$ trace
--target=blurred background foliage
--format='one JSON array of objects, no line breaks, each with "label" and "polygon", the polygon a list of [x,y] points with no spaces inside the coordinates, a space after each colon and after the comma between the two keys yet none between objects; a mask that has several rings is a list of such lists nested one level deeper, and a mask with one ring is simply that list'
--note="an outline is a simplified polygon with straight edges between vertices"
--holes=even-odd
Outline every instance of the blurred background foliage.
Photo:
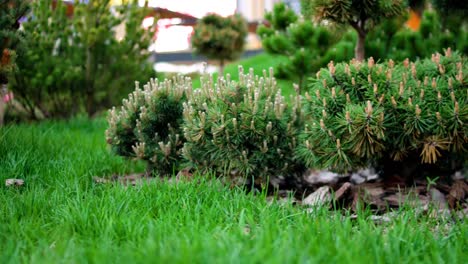
[{"label": "blurred background foliage", "polygon": [[[148,48],[155,30],[141,28],[141,22],[146,14],[145,9],[138,6],[136,1],[117,8],[111,8],[108,0],[91,0],[88,4],[75,2],[73,14],[68,13],[66,7],[61,1],[46,0],[31,2],[30,7],[31,11],[22,24],[23,39],[17,46],[16,61],[9,77],[9,87],[14,93],[22,113],[26,113],[30,119],[55,118],[66,118],[85,111],[89,117],[102,110],[121,103],[121,99],[133,90],[135,80],[145,81],[154,76],[152,65],[148,60],[149,55]],[[115,29],[120,26],[125,26],[125,35],[117,38]]]},{"label": "blurred background foliage", "polygon": [[[0,80],[15,94],[14,107],[7,108],[11,115],[13,110],[32,119],[55,118],[66,118],[82,113],[92,116],[114,105],[120,105],[122,100],[133,90],[135,80],[145,82],[155,76],[148,49],[153,39],[155,28],[143,28],[141,22],[149,14],[146,7],[139,7],[136,2],[129,1],[120,7],[110,6],[110,0],[76,1],[73,13],[69,12],[62,1],[46,0],[42,1],[0,0],[0,31],[1,49]],[[337,62],[351,60],[355,55],[360,32],[345,19],[356,20],[355,0],[302,0],[302,14],[296,13],[280,2],[265,17],[266,23],[258,28],[258,35],[265,51],[272,58],[259,64],[275,66],[275,77],[288,81],[286,94],[293,90],[290,82],[297,83],[303,93],[306,89],[306,80],[331,61]],[[468,52],[467,14],[468,2],[452,0],[410,0],[404,2],[396,1],[400,6],[383,6],[374,13],[365,13],[372,19],[366,20],[362,27],[366,32],[364,50],[366,57],[373,57],[376,62],[391,59],[397,61],[422,59],[449,47],[465,56]],[[193,35],[194,52],[203,54],[209,58],[219,60],[221,64],[238,59],[244,49],[244,41],[239,40],[227,41],[229,36],[246,39],[246,23],[237,16],[231,16],[231,22],[220,22],[220,18],[209,15],[199,20],[200,24],[204,21],[208,23]],[[348,7],[349,12],[319,14],[318,6],[325,7],[334,5]],[[117,27],[124,27],[125,34],[121,36],[116,35]],[[388,5],[387,1],[367,1]]]},{"label": "blurred background foliage", "polygon": [[[266,52],[272,55],[288,58],[275,69],[277,78],[293,80],[302,87],[305,79],[327,65],[332,60],[336,62],[347,61],[355,57],[355,51],[358,35],[351,25],[346,25],[346,16],[342,17],[337,13],[330,14],[329,18],[318,19],[316,13],[321,10],[318,6],[352,6],[354,1],[322,0],[302,0],[302,17],[289,8],[283,3],[279,3],[274,7],[273,11],[265,16],[266,24],[259,27],[257,32],[262,41],[262,45]],[[364,47],[366,57],[372,57],[377,61],[382,61],[388,59],[399,61],[406,59],[415,60],[430,57],[433,52],[440,52],[449,47],[464,55],[468,54],[468,41],[467,24],[468,2],[451,0],[413,0],[399,3],[405,11],[390,18],[379,19],[379,24],[375,23],[367,29]],[[330,23],[334,20],[344,22],[337,24]]]}]

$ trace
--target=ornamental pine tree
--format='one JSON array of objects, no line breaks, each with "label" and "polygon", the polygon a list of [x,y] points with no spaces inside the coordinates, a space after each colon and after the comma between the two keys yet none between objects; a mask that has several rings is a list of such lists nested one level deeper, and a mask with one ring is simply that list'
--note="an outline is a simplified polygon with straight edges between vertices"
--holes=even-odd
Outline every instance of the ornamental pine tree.
[{"label": "ornamental pine tree", "polygon": [[182,129],[182,122],[183,104],[190,95],[192,90],[190,79],[179,76],[169,80],[159,81],[152,79],[141,89],[137,82],[135,91],[124,100],[120,108],[113,108],[109,111],[108,118],[109,127],[106,131],[106,140],[115,154],[129,158],[134,158],[145,161],[147,165],[147,175],[153,175],[166,176],[172,174],[178,167],[181,162],[181,151],[184,141]]},{"label": "ornamental pine tree", "polygon": [[287,58],[287,62],[281,64],[276,68],[278,77],[285,77],[298,83],[300,89],[302,90],[306,77],[327,64],[331,56],[335,61],[346,60],[350,59],[344,48],[342,54],[331,54],[332,46],[336,43],[338,39],[334,37],[331,29],[321,26],[315,25],[310,21],[299,18],[292,9],[288,8],[284,3],[279,3],[274,6],[273,11],[266,14],[265,19],[269,22],[269,26],[261,25],[257,31],[262,40],[262,46],[267,52],[276,56],[283,56]]},{"label": "ornamental pine tree", "polygon": [[367,62],[354,61],[349,64],[342,63],[335,65],[332,61],[326,69],[322,69],[311,81],[311,93],[306,95],[303,105],[305,113],[308,119],[298,145],[297,154],[309,167],[333,169],[342,173],[371,165],[382,169],[385,175],[390,176],[397,174],[408,179],[419,176],[441,176],[450,174],[466,165],[468,158],[468,81],[466,73],[468,69],[466,58],[447,49],[445,55],[435,54],[430,58],[412,63],[408,60],[395,64],[392,60],[377,65],[371,57]]},{"label": "ornamental pine tree", "polygon": [[17,69],[10,78],[10,87],[15,94],[15,99],[22,104],[32,119],[38,119],[44,117],[65,117],[76,112],[75,106],[79,106],[82,70],[76,64],[73,57],[77,54],[77,46],[72,44],[76,42],[71,27],[71,23],[66,14],[66,8],[62,1],[58,1],[54,11],[52,7],[53,0],[31,2],[31,13],[23,24],[23,30],[24,38],[16,62]]},{"label": "ornamental pine tree", "polygon": [[[154,31],[154,26],[147,29],[142,28],[142,22],[148,12],[143,8],[139,7],[136,1],[123,1],[129,3],[115,9],[115,13],[110,9],[111,0],[91,0],[86,3],[75,4],[75,13],[72,20],[73,27],[76,31],[77,39],[80,48],[78,52],[80,54],[79,63],[84,69],[84,80],[86,104],[86,111],[90,117],[103,106],[108,107],[113,103],[111,98],[118,98],[127,92],[127,84],[133,80],[148,80],[153,73],[152,66],[148,61],[150,54],[147,49],[151,43]],[[125,24],[125,34],[122,40],[116,39],[116,27],[122,23]]]},{"label": "ornamental pine tree", "polygon": [[[153,36],[153,28],[146,29],[142,28],[142,22],[148,10],[140,7],[134,2],[120,7],[110,7],[110,0],[93,0],[74,3],[74,14],[67,14],[63,1],[45,0],[32,2],[32,15],[23,23],[25,38],[23,52],[18,57],[17,64],[18,68],[12,79],[11,87],[16,97],[28,111],[32,118],[51,117],[66,118],[82,111],[86,111],[90,117],[98,111],[120,103],[122,98],[131,92],[127,84],[136,81],[148,80],[154,73],[148,58],[151,54],[147,51]],[[117,26],[125,24],[125,34],[121,40],[116,38]]]},{"label": "ornamental pine tree", "polygon": [[299,95],[293,97],[287,102],[282,95],[273,76],[273,68],[268,73],[264,71],[261,77],[253,75],[253,68],[246,74],[240,66],[238,81],[231,80],[230,75],[213,80],[212,76],[202,76],[200,89],[196,90],[188,102],[184,104],[184,136],[186,140],[183,150],[184,158],[188,160],[190,166],[203,172],[212,171],[217,175],[226,177],[239,176],[245,179],[253,179],[256,184],[268,184],[279,176],[291,179],[297,173],[301,173],[304,168],[294,155],[294,151],[297,143],[297,134],[302,125],[303,117],[301,112],[300,99]]},{"label": "ornamental pine tree", "polygon": [[244,49],[245,41],[248,31],[247,24],[244,18],[237,14],[225,17],[215,14],[208,14],[197,22],[192,39],[192,45],[195,53],[205,56],[209,59],[218,60],[220,67],[220,74],[222,75],[224,71],[224,66],[227,61],[231,61],[237,59],[241,56]]},{"label": "ornamental pine tree", "polygon": [[394,0],[390,1],[386,0],[302,0],[303,10],[304,14],[308,17],[314,16],[320,20],[325,20],[334,22],[338,24],[349,25],[355,30],[358,36],[355,53],[355,58],[360,61],[365,60],[365,43],[367,34],[374,26],[378,24],[384,19],[394,17],[402,14],[406,9],[406,5],[404,0]]}]

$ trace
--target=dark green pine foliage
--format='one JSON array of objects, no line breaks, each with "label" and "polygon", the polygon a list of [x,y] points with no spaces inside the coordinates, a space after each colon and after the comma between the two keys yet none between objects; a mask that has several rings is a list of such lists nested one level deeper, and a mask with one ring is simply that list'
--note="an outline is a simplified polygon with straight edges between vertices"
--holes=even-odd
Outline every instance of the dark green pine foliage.
[{"label": "dark green pine foliage", "polygon": [[220,73],[223,74],[224,66],[226,62],[238,59],[242,55],[248,31],[247,23],[244,18],[237,14],[225,17],[215,14],[208,14],[197,22],[192,39],[192,43],[195,54],[200,54],[210,59],[219,61],[220,69]]},{"label": "dark green pine foliage", "polygon": [[20,43],[22,39],[22,32],[18,30],[20,26],[20,19],[26,16],[29,10],[29,1],[21,0],[0,0],[0,84],[4,84],[8,82],[7,77],[14,68],[14,60],[16,56],[16,48]]},{"label": "dark green pine foliage", "polygon": [[441,20],[442,30],[449,30],[457,34],[462,31],[466,31],[468,20],[468,1],[458,0],[431,0],[432,6],[439,15]]},{"label": "dark green pine foliage", "polygon": [[29,114],[30,118],[37,119],[44,117],[66,117],[77,112],[80,99],[80,90],[84,83],[80,81],[84,71],[76,63],[77,47],[71,26],[71,21],[67,18],[66,9],[62,1],[57,1],[56,9],[52,10],[52,0],[34,1],[31,5],[31,13],[23,24],[24,41],[21,47],[21,51],[17,59],[17,69],[9,79],[11,88],[15,94],[15,99],[22,104]]},{"label": "dark green pine foliage", "polygon": [[362,64],[355,61],[349,64],[330,64],[328,69],[323,69],[310,81],[311,93],[307,94],[303,104],[305,113],[308,118],[297,149],[297,154],[309,167],[320,168],[328,168],[340,172],[344,172],[372,165],[382,168],[386,176],[397,174],[404,177],[409,177],[432,174],[436,176],[446,175],[463,166],[468,157],[468,78],[466,74],[468,67],[466,58],[447,50],[445,56],[436,53],[432,58],[413,63],[408,61],[396,64],[391,60],[382,64],[375,64],[372,58]]},{"label": "dark green pine foliage", "polygon": [[[75,4],[75,13],[72,20],[73,27],[76,31],[76,41],[80,44],[78,50],[80,67],[84,68],[84,92],[86,100],[85,107],[89,116],[94,115],[98,110],[116,105],[124,96],[128,95],[128,84],[136,80],[145,81],[154,76],[152,65],[148,60],[150,55],[148,49],[153,39],[156,22],[156,18],[153,25],[147,29],[142,27],[142,21],[149,14],[149,10],[138,6],[137,1],[125,1],[130,3],[111,9],[111,0],[91,0],[86,4]],[[123,25],[125,29],[123,36],[117,36],[117,27]]]},{"label": "dark green pine foliage", "polygon": [[267,185],[269,181],[278,176],[291,177],[296,173],[302,170],[303,166],[294,158],[294,150],[298,142],[296,137],[299,129],[302,125],[302,116],[299,96],[295,96],[286,102],[277,86],[271,68],[269,74],[265,71],[262,77],[254,76],[252,69],[246,74],[240,66],[238,81],[232,81],[229,76],[215,80],[210,76],[203,76],[201,89],[194,91],[194,95],[184,107],[184,134],[187,141],[183,150],[184,156],[192,167],[203,172],[212,171],[221,176],[230,177],[234,175],[254,180],[257,184]]},{"label": "dark green pine foliage", "polygon": [[366,43],[366,54],[372,57],[382,59],[392,59],[396,61],[402,61],[407,58],[414,60],[431,56],[434,51],[440,51],[449,46],[467,56],[468,52],[468,32],[466,29],[466,24],[460,24],[460,28],[465,28],[465,30],[455,31],[448,29],[443,29],[440,15],[432,11],[424,11],[422,18],[420,27],[417,32],[405,27],[406,16],[385,21],[376,27],[375,30],[368,34],[368,39]]},{"label": "dark green pine foliage", "polygon": [[184,140],[181,126],[183,110],[183,104],[191,93],[191,83],[190,79],[179,76],[171,80],[166,80],[162,82],[157,82],[157,80],[152,80],[141,89],[137,82],[136,89],[128,98],[123,100],[123,106],[119,109],[114,108],[109,111],[108,120],[109,127],[106,131],[106,139],[112,150],[116,154],[125,157],[143,160],[147,163],[147,173],[151,175],[165,176],[170,175],[179,168],[181,157],[181,150]]},{"label": "dark green pine foliage", "polygon": [[303,88],[306,76],[323,67],[331,60],[339,61],[351,59],[353,54],[352,48],[346,49],[346,46],[332,47],[338,40],[334,35],[332,29],[316,25],[311,21],[299,18],[292,9],[288,8],[284,3],[279,3],[274,6],[273,11],[265,15],[265,19],[269,25],[261,25],[258,29],[257,33],[261,37],[263,48],[270,54],[287,57],[288,61],[279,65],[276,74],[277,77],[291,79],[298,83],[299,87]]},{"label": "dark green pine foliage", "polygon": [[320,20],[324,20],[331,21],[338,24],[351,26],[357,34],[357,40],[355,54],[357,60],[365,60],[365,45],[367,34],[378,24],[382,22],[382,20],[398,16],[404,13],[407,7],[406,2],[403,0],[353,0],[302,0],[301,2],[304,15],[309,18],[314,17]]}]

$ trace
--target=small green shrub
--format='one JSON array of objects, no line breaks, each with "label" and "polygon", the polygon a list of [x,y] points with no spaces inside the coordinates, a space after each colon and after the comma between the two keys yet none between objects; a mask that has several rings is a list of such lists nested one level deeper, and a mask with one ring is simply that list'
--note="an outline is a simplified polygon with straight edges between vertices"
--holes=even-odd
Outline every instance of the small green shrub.
[{"label": "small green shrub", "polygon": [[293,80],[297,83],[302,90],[305,83],[306,77],[327,64],[331,57],[336,61],[352,59],[354,52],[352,47],[350,50],[345,47],[338,47],[339,51],[337,53],[334,45],[338,42],[337,32],[331,28],[315,25],[312,21],[299,18],[292,9],[290,9],[283,3],[279,3],[274,6],[273,11],[266,14],[265,19],[269,22],[269,26],[260,25],[257,31],[262,40],[262,47],[269,53],[278,56],[284,56],[289,60],[279,65],[276,69],[276,76],[279,78],[285,78]]},{"label": "small green shrub", "polygon": [[254,76],[252,68],[246,75],[240,66],[238,82],[230,80],[230,76],[213,81],[211,76],[202,76],[201,82],[202,86],[184,106],[184,134],[187,141],[183,150],[184,156],[193,167],[202,171],[213,171],[222,176],[229,176],[233,173],[248,179],[254,179],[256,183],[264,184],[279,175],[287,177],[302,169],[302,165],[298,163],[293,154],[297,141],[296,136],[298,129],[302,124],[302,117],[299,96],[291,98],[290,102],[286,102],[278,89],[271,68],[268,76],[265,70],[263,77]]},{"label": "small green shrub", "polygon": [[191,93],[191,83],[190,79],[179,76],[172,79],[159,82],[152,80],[141,89],[137,82],[136,89],[128,98],[123,100],[123,105],[118,111],[115,107],[109,111],[108,119],[109,127],[106,131],[106,140],[111,146],[113,152],[120,156],[131,157],[146,161],[148,165],[148,173],[157,174],[161,176],[171,174],[179,166],[181,159],[180,152],[184,142],[181,127],[183,108],[183,103]]},{"label": "small green shrub", "polygon": [[220,64],[220,72],[223,73],[225,63],[228,61],[237,59],[241,56],[244,49],[245,42],[248,31],[247,23],[244,18],[237,14],[225,17],[215,14],[208,14],[197,22],[192,39],[192,44],[194,49],[194,53],[203,55],[210,59],[218,60]]},{"label": "small green shrub", "polygon": [[297,151],[298,157],[305,162],[307,166],[317,168],[328,168],[338,171],[347,171],[370,165],[381,167],[388,176],[395,173],[405,177],[426,173],[438,173],[452,170],[463,165],[467,159],[468,141],[468,81],[466,73],[468,69],[467,59],[447,49],[445,57],[435,53],[432,58],[411,63],[407,60],[401,63],[395,64],[391,60],[385,64],[374,64],[373,58],[362,64],[354,61],[349,64],[342,63],[335,66],[332,61],[327,69],[323,69],[310,81],[311,95],[307,94],[303,104],[308,118]]}]

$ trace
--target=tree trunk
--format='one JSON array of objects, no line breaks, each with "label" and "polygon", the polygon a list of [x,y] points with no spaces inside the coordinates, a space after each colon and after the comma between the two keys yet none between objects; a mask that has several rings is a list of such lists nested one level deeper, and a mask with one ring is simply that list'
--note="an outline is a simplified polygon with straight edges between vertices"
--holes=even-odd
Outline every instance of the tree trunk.
[{"label": "tree trunk", "polygon": [[358,38],[356,47],[355,52],[355,59],[359,61],[364,61],[365,59],[365,43],[366,33],[358,31]]},{"label": "tree trunk", "polygon": [[304,74],[301,73],[299,77],[299,86],[298,84],[297,94],[299,94],[300,96],[302,89],[303,91],[304,81]]},{"label": "tree trunk", "polygon": [[88,117],[92,117],[96,110],[94,99],[94,88],[93,67],[93,55],[90,47],[88,47],[86,53],[86,77],[85,75],[86,81],[86,109],[88,116]]},{"label": "tree trunk", "polygon": [[219,76],[224,76],[224,70],[225,64],[224,59],[221,59],[220,62]]}]

